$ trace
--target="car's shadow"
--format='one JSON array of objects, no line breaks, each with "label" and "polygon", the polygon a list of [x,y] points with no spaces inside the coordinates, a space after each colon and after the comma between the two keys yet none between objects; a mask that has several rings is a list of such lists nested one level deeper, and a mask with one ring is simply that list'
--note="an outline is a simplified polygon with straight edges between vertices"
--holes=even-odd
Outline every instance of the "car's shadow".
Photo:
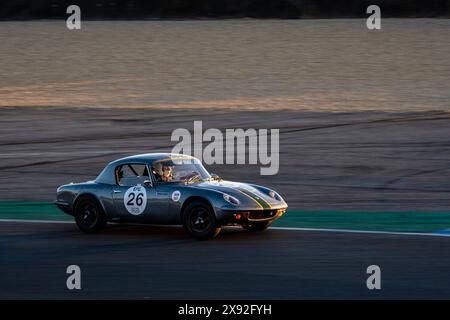
[{"label": "car's shadow", "polygon": [[[97,235],[107,235],[117,237],[123,236],[137,238],[164,238],[174,240],[186,239],[195,241],[183,228],[182,226],[171,226],[149,225],[125,223],[110,223]],[[263,232],[250,232],[240,227],[225,227],[222,230],[213,241],[220,240],[245,240],[266,238],[274,236],[275,232],[269,229]]]}]

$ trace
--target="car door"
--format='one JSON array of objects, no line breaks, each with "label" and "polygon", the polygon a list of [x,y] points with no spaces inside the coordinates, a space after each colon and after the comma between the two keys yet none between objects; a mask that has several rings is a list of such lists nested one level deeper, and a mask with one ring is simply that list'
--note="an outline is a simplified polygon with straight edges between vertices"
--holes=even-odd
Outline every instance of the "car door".
[{"label": "car door", "polygon": [[[171,207],[170,206],[171,197],[173,192],[174,188],[173,184],[169,183],[166,184],[162,183],[156,183],[154,187],[156,192],[155,197],[155,201],[157,205],[161,208],[161,212],[165,213],[159,217],[162,223],[169,224],[173,224],[174,220],[171,216],[169,211]],[[172,214],[173,216],[173,211]]]},{"label": "car door", "polygon": [[116,183],[112,190],[116,215],[120,217],[122,221],[131,222],[156,223],[164,223],[163,218],[167,213],[167,207],[161,204],[148,171],[146,164],[132,163],[127,163],[119,166],[115,169]]}]

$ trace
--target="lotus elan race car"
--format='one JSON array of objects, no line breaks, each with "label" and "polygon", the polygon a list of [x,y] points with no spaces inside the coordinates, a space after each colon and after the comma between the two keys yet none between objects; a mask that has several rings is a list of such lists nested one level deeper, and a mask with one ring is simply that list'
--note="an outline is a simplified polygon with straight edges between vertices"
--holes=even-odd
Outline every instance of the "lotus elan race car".
[{"label": "lotus elan race car", "polygon": [[274,221],[284,214],[288,205],[277,192],[257,185],[225,181],[216,175],[210,175],[198,159],[186,155],[162,153],[151,153],[123,158],[109,163],[94,181],[67,184],[58,188],[55,204],[64,212],[73,216],[79,229],[87,233],[94,233],[104,227],[107,222],[126,222],[171,225],[182,225],[189,234],[198,239],[214,238],[220,231],[222,226],[231,225],[239,225],[250,231],[263,231]]}]

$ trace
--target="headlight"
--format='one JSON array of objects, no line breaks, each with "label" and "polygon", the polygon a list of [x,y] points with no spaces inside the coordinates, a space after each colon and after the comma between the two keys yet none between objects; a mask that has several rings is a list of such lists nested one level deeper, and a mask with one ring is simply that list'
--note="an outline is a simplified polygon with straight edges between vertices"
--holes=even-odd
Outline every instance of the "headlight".
[{"label": "headlight", "polygon": [[281,201],[282,200],[281,196],[277,193],[275,191],[271,190],[269,193],[269,196],[274,199],[278,201]]},{"label": "headlight", "polygon": [[236,198],[230,195],[226,194],[223,195],[224,200],[234,205],[239,205],[240,203],[240,201]]}]

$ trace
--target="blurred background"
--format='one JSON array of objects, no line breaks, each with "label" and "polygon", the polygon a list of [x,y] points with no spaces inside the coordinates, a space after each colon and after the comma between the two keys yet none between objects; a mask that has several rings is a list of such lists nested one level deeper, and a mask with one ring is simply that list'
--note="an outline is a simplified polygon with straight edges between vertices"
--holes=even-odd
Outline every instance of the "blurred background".
[{"label": "blurred background", "polygon": [[448,16],[450,11],[450,0],[410,0],[406,2],[402,0],[379,0],[375,2],[370,0],[193,0],[99,0],[94,1],[86,0],[79,0],[75,2],[70,0],[3,0],[0,4],[0,18],[7,19],[31,19],[66,18],[65,11],[69,5],[76,4],[83,8],[83,14],[85,18],[96,19],[135,19],[176,18],[187,19],[210,18],[286,18],[290,19],[305,18],[323,18],[366,17],[366,8],[370,5],[374,4],[383,8],[383,17],[425,17]]}]

